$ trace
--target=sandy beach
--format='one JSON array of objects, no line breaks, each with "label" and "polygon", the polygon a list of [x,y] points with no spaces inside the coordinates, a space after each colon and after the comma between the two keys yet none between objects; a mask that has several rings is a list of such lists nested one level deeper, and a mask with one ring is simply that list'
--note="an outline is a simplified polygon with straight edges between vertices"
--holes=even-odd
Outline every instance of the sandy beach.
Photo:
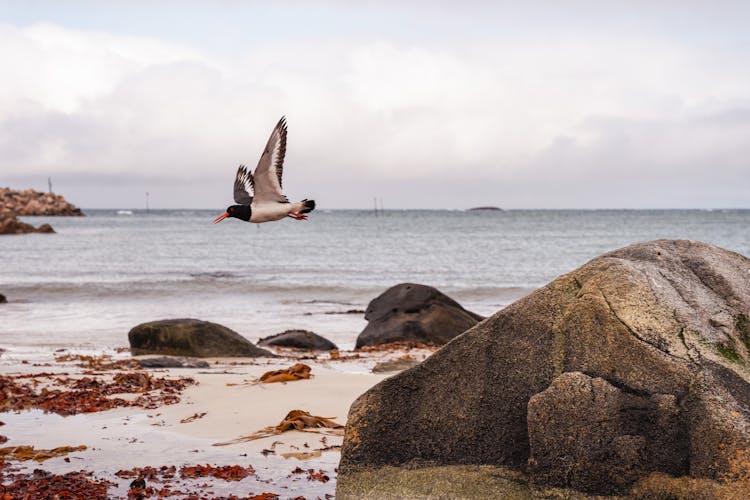
[{"label": "sandy beach", "polygon": [[[0,433],[9,439],[4,447],[33,446],[37,450],[50,450],[64,446],[87,447],[39,462],[33,460],[4,462],[3,483],[6,487],[23,478],[41,481],[37,468],[59,476],[83,470],[92,473],[90,481],[108,481],[106,497],[127,498],[131,483],[140,477],[145,478],[147,491],[131,490],[131,497],[164,497],[176,494],[181,498],[252,498],[263,493],[268,498],[329,498],[334,495],[342,434],[341,430],[325,428],[289,431],[254,440],[239,439],[280,423],[291,410],[301,410],[345,424],[349,406],[362,393],[393,373],[375,374],[370,371],[377,362],[406,356],[420,361],[430,354],[429,350],[413,349],[409,351],[341,352],[339,360],[332,360],[329,353],[313,354],[288,350],[277,351],[281,357],[270,359],[208,359],[210,368],[130,370],[92,370],[82,366],[79,360],[59,361],[65,353],[56,353],[57,358],[29,362],[4,360],[3,375],[19,382],[36,381],[39,388],[55,389],[63,379],[110,379],[120,374],[146,373],[155,379],[192,379],[196,382],[178,393],[179,402],[146,409],[139,407],[120,407],[102,411],[64,416],[36,409],[0,413]],[[257,379],[267,371],[286,368],[300,361],[311,367],[311,379],[280,383],[256,383]],[[242,479],[229,481],[218,477],[190,477],[188,467],[202,465],[217,468],[232,466],[254,471]],[[119,394],[111,396],[133,401],[138,394]],[[113,361],[127,361],[130,354],[122,353],[112,357]],[[168,472],[155,473],[147,467]]]}]

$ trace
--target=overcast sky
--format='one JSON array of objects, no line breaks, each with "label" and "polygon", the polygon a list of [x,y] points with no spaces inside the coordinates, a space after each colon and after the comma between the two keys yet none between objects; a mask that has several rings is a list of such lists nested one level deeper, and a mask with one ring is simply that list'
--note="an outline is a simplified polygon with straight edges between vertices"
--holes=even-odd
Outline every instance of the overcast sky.
[{"label": "overcast sky", "polygon": [[45,189],[51,175],[54,189],[81,207],[142,207],[148,190],[153,208],[222,208],[231,203],[233,176],[240,162],[254,167],[273,126],[285,114],[290,128],[283,186],[290,198],[315,198],[321,208],[365,208],[381,197],[386,208],[465,208],[484,204],[511,208],[683,208],[750,207],[750,2],[668,1],[433,2],[429,1],[133,1],[129,2],[0,0],[0,186]]}]

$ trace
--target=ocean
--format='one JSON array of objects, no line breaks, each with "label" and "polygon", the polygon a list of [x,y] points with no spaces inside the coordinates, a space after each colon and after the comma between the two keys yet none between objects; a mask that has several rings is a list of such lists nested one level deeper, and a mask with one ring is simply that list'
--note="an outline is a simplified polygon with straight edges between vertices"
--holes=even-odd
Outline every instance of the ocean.
[{"label": "ocean", "polygon": [[211,221],[221,210],[157,210],[147,211],[85,210],[87,217],[23,217],[34,225],[49,222],[58,233],[0,236],[0,291],[10,302],[0,306],[0,347],[5,349],[4,360],[31,359],[59,348],[100,352],[128,346],[127,332],[138,323],[169,318],[190,317],[221,323],[253,341],[292,328],[310,329],[347,349],[353,348],[358,333],[366,323],[361,312],[367,303],[389,287],[405,281],[435,286],[478,314],[491,315],[517,299],[602,253],[633,243],[663,238],[700,240],[750,256],[750,210],[511,210],[505,211],[363,210],[316,210],[305,223],[289,219],[260,226],[230,219],[214,226]]}]

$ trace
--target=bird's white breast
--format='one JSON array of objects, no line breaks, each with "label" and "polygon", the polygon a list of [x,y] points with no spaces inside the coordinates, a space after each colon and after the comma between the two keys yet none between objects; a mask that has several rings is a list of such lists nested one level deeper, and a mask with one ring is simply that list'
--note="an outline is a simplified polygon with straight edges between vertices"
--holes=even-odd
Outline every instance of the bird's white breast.
[{"label": "bird's white breast", "polygon": [[290,204],[288,203],[268,202],[270,203],[262,203],[258,204],[254,203],[251,206],[251,215],[250,222],[259,223],[279,220],[287,216],[290,212]]}]

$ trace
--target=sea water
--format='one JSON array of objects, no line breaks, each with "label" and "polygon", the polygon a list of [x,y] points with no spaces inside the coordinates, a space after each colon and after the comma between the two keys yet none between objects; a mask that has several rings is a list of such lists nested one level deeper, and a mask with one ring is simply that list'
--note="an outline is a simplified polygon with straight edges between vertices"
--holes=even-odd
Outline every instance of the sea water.
[{"label": "sea water", "polygon": [[315,210],[308,221],[285,220],[256,226],[232,218],[213,226],[212,219],[222,211],[191,210],[86,210],[87,217],[24,217],[33,224],[50,223],[58,233],[0,236],[0,291],[10,302],[0,306],[0,347],[6,349],[5,358],[24,357],[61,348],[99,351],[128,345],[127,332],[141,322],[171,318],[190,317],[216,322],[233,329],[252,341],[292,328],[303,328],[321,334],[344,348],[351,348],[366,322],[361,312],[370,300],[397,283],[412,282],[435,286],[478,314],[491,315],[524,295],[601,254],[629,244],[663,238],[700,240],[750,256],[750,210],[621,210],[399,211]]}]

